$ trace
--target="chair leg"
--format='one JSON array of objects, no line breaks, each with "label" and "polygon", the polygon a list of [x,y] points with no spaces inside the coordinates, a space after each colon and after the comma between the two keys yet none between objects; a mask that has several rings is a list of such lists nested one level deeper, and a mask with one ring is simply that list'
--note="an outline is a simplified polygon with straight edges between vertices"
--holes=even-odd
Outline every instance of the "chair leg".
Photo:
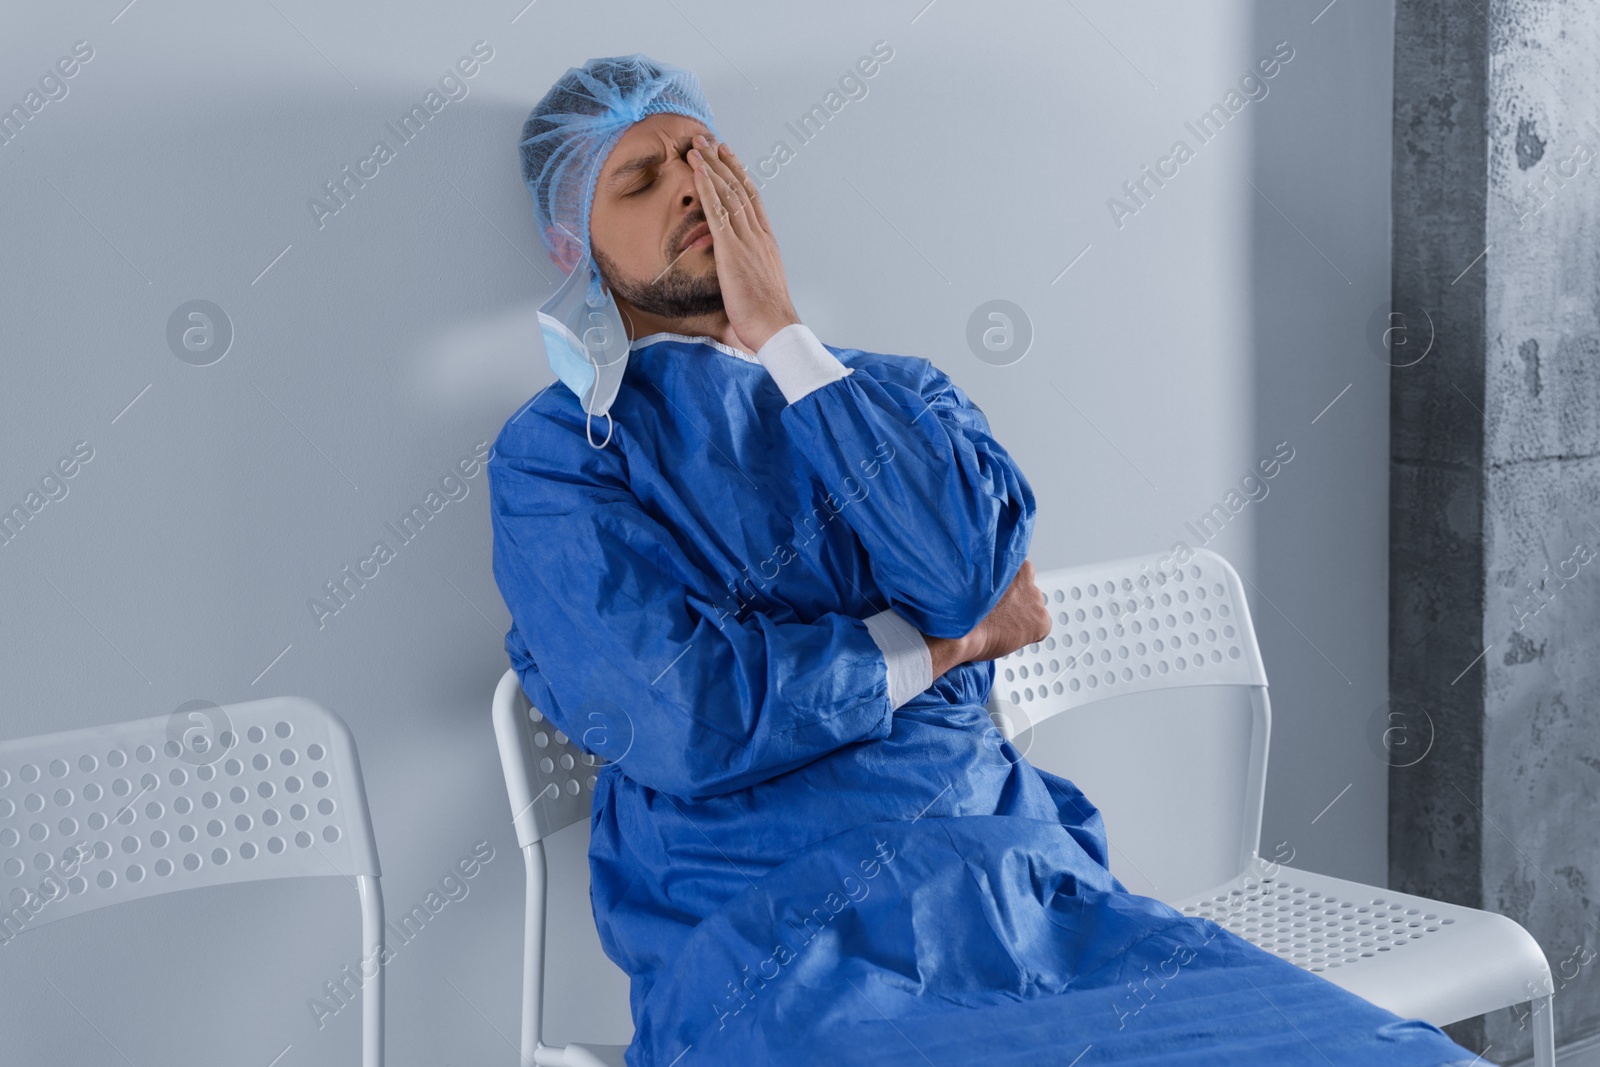
[{"label": "chair leg", "polygon": [[1555,1047],[1553,1009],[1553,994],[1535,999],[1531,1002],[1532,1012],[1531,1016],[1533,1045],[1534,1067],[1555,1067]]},{"label": "chair leg", "polygon": [[[363,916],[363,957],[358,969],[363,982],[363,1022],[362,1057],[363,1067],[384,1067],[384,982],[386,965],[384,959],[384,911],[380,880],[377,876],[358,876],[357,881]],[[370,979],[365,975],[369,960],[375,972]]]},{"label": "chair leg", "polygon": [[521,1040],[520,1048],[522,1067],[534,1067],[539,1064],[538,1053],[542,1045],[542,1026],[544,971],[544,943],[546,919],[547,866],[543,841],[538,839],[523,848],[526,878],[525,899]]}]

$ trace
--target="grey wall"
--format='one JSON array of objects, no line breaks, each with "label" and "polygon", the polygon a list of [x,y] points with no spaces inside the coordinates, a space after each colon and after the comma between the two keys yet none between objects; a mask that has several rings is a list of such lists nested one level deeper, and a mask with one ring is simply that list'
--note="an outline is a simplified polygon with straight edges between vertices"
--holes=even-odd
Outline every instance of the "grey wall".
[{"label": "grey wall", "polygon": [[[1600,664],[1594,649],[1600,626],[1600,586],[1591,581],[1600,544],[1600,197],[1600,83],[1596,80],[1600,9],[1571,1],[1550,7],[1504,2],[1492,6],[1487,234],[1496,246],[1484,260],[1488,320],[1485,397],[1487,586],[1482,634],[1485,705],[1485,813],[1492,826],[1483,836],[1483,907],[1517,918],[1540,940],[1552,967],[1558,1039],[1564,1042],[1600,1031],[1600,1000],[1593,965],[1600,939],[1595,883],[1600,877]],[[1520,1047],[1526,1032],[1516,1012],[1490,1017],[1487,1037],[1501,1047]]]},{"label": "grey wall", "polygon": [[[487,1062],[515,1055],[521,877],[487,715],[508,619],[491,579],[483,475],[322,626],[306,605],[551,377],[538,353],[534,312],[556,276],[535,239],[512,148],[526,111],[562,70],[591,56],[643,51],[697,70],[728,138],[748,161],[784,139],[795,153],[764,186],[801,314],[828,343],[930,356],[982,405],[1039,493],[1038,567],[1201,544],[1188,528],[1286,441],[1295,457],[1209,541],[1250,580],[1277,707],[1264,841],[1280,861],[1377,882],[1384,876],[1385,772],[1363,732],[1384,691],[1387,377],[1363,333],[1388,292],[1390,5],[1200,3],[774,5],[753,19],[747,6],[545,3],[326,7],[293,0],[240,8],[117,0],[71,11],[14,5],[0,49],[0,102],[9,107],[81,39],[95,54],[0,152],[5,257],[0,263],[0,502],[17,501],[82,440],[94,456],[0,553],[2,735],[19,736],[167,713],[186,702],[300,693],[342,714],[358,738],[392,910],[409,910],[480,840],[495,858],[389,965],[391,1063]],[[10,1058],[31,1063],[350,1063],[360,1043],[354,1007],[318,1028],[307,1002],[358,955],[355,899],[343,881],[225,887],[111,909],[34,931],[0,950],[0,1031]],[[1020,305],[1035,335],[1024,359],[997,367],[967,347],[969,317],[994,298]],[[386,129],[481,39],[494,55],[413,142],[400,146]],[[810,144],[786,129],[881,39],[895,56]],[[178,357],[166,338],[173,312],[199,298],[221,306],[234,335],[224,357]],[[1208,145],[1186,130],[1282,40],[1295,55]],[[1194,156],[1120,227],[1106,202],[1182,138]],[[307,202],[382,139],[395,157],[320,227]],[[626,1010],[563,975],[550,995],[589,1031],[626,1032]],[[557,949],[592,940],[580,886],[561,884],[578,922],[556,925]],[[1087,760],[1041,731],[1032,758],[1072,776]]]},{"label": "grey wall", "polygon": [[[1557,1040],[1573,1042],[1600,1028],[1595,996],[1595,819],[1600,806],[1595,698],[1600,684],[1593,647],[1600,609],[1592,577],[1600,542],[1596,354],[1600,352],[1598,126],[1594,58],[1600,15],[1591,5],[1499,3],[1478,7],[1405,0],[1397,21],[1395,305],[1420,326],[1426,316],[1436,324],[1434,351],[1419,363],[1394,370],[1393,693],[1410,725],[1434,742],[1425,759],[1393,770],[1390,868],[1395,886],[1508,915],[1526,927],[1545,950],[1554,981],[1527,994],[1554,992]],[[1531,1051],[1526,1010],[1501,1010],[1451,1030],[1468,1047],[1493,1047],[1507,1060]]]},{"label": "grey wall", "polygon": [[1254,570],[1245,570],[1272,688],[1274,719],[1262,852],[1292,866],[1385,886],[1386,753],[1381,744],[1386,696],[1388,373],[1375,325],[1390,302],[1390,117],[1392,110],[1393,4],[1318,3],[1259,3],[1254,15],[1257,52],[1288,39],[1298,52],[1259,114],[1247,187],[1251,213],[1250,282],[1252,385],[1251,461],[1287,440],[1296,452],[1254,517]]}]

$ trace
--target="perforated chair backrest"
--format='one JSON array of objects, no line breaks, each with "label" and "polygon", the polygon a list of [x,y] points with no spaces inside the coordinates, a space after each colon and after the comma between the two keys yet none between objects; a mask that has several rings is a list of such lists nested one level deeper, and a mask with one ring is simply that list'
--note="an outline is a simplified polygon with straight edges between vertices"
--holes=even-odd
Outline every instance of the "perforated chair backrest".
[{"label": "perforated chair backrest", "polygon": [[1035,576],[1053,616],[1052,632],[1045,641],[1028,646],[996,661],[996,690],[1020,707],[1033,724],[1078,706],[1123,693],[1196,685],[1266,685],[1266,676],[1239,577],[1226,560],[1210,550],[1198,550],[1182,568],[1162,553],[1052,570]]},{"label": "perforated chair backrest", "polygon": [[0,941],[29,928],[108,905],[194,887],[285,877],[380,875],[356,749],[347,726],[336,715],[303,698],[278,697],[197,711],[0,742],[0,896],[7,909],[0,917]]},{"label": "perforated chair backrest", "polygon": [[576,745],[527,700],[515,670],[507,670],[498,683],[494,694],[492,717],[520,848],[527,846],[590,815],[598,769],[606,762]]},{"label": "perforated chair backrest", "polygon": [[[1053,618],[1049,637],[997,660],[991,708],[1001,732],[1012,739],[1051,718],[1120,695],[1201,686],[1241,686],[1249,689],[1252,712],[1237,734],[1224,739],[1245,770],[1244,781],[1220,780],[1235,771],[1218,765],[1212,784],[1199,794],[1226,806],[1225,818],[1239,823],[1239,855],[1224,858],[1238,872],[1258,852],[1270,725],[1266,675],[1240,577],[1230,564],[1215,552],[1201,549],[1180,566],[1171,555],[1159,553],[1052,570],[1036,576]],[[1191,755],[1170,745],[1145,744],[1136,763],[1117,768],[1121,773],[1089,796],[1107,815],[1108,829],[1115,831],[1114,813],[1142,822],[1146,840],[1158,840],[1164,805],[1176,799],[1162,795],[1175,776],[1164,771]],[[1209,768],[1185,767],[1189,782]],[[1086,761],[1104,757],[1087,751],[1075,757]]]}]

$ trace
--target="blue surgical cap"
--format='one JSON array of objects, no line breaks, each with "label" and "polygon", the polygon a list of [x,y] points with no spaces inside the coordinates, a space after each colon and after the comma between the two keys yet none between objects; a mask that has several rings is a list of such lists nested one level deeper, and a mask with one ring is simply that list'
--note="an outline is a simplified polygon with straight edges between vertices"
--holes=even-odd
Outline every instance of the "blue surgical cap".
[{"label": "blue surgical cap", "polygon": [[580,253],[590,254],[590,212],[599,171],[616,143],[631,125],[652,114],[673,113],[699,120],[719,139],[709,106],[694,73],[635,53],[627,56],[595,58],[567,70],[528,115],[519,144],[523,179],[533,198],[540,235],[552,260],[561,266],[557,242],[567,243],[563,234],[551,235],[552,227],[576,239]]}]

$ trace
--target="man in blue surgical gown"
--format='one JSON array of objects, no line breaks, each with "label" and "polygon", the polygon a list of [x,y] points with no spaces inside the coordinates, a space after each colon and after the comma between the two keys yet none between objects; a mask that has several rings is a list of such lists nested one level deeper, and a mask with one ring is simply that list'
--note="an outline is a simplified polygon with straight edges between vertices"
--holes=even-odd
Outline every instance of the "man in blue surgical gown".
[{"label": "man in blue surgical gown", "polygon": [[560,377],[507,421],[490,460],[495,576],[514,620],[505,645],[530,701],[579,745],[601,757],[591,830],[592,903],[604,951],[631,976],[632,1067],[735,1063],[929,1063],[1440,1064],[1472,1058],[1434,1027],[1387,1013],[1221,929],[1127,890],[1110,874],[1101,815],[1071,782],[1032,767],[999,735],[985,711],[997,657],[1047,635],[1050,619],[1026,558],[1036,511],[1029,484],[976,405],[927,359],[826,346],[798,319],[765,207],[738,159],[720,140],[693,74],[637,55],[599,59],[567,72],[529,117],[519,146],[543,241],[569,281],[540,313],[546,352]]}]

